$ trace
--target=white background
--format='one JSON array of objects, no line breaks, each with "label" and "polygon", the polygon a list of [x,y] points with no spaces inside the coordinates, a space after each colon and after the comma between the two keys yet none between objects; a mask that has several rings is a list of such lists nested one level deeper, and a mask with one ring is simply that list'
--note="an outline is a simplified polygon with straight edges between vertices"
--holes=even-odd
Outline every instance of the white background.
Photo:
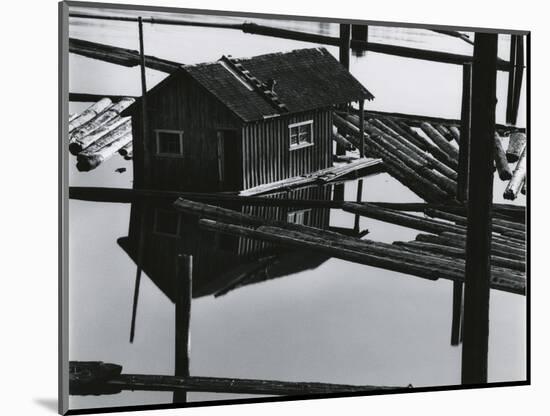
[{"label": "white background", "polygon": [[[1,30],[2,48],[1,71],[4,82],[0,99],[2,107],[0,173],[3,195],[1,200],[2,262],[5,271],[2,276],[1,307],[2,330],[0,378],[2,395],[0,413],[8,415],[55,415],[57,388],[57,73],[57,2],[52,0],[10,2],[3,7]],[[532,111],[531,178],[530,182],[532,225],[532,386],[492,389],[291,402],[140,412],[145,415],[205,415],[308,414],[361,414],[456,415],[488,413],[502,415],[547,414],[549,387],[548,296],[550,287],[545,271],[547,217],[546,212],[546,157],[549,153],[549,133],[545,125],[548,118],[548,12],[541,1],[495,1],[467,0],[440,2],[395,0],[382,2],[341,0],[337,2],[282,0],[266,3],[243,0],[146,1],[140,0],[142,4],[286,14],[518,29],[532,30]]]}]

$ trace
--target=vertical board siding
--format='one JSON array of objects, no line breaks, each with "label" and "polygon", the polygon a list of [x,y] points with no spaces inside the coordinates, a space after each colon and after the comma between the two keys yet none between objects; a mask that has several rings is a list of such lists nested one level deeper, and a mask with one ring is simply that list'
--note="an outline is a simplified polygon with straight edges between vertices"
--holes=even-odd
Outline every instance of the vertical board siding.
[{"label": "vertical board siding", "polygon": [[[151,163],[151,184],[158,189],[204,191],[219,191],[219,185],[217,131],[221,129],[236,129],[239,136],[235,145],[239,147],[242,142],[239,135],[242,124],[237,118],[206,90],[185,76],[179,76],[166,81],[163,87],[148,94],[147,101],[149,133],[145,134],[150,151]],[[183,156],[169,157],[156,155],[156,129],[162,129],[183,131]],[[143,157],[141,150],[141,113],[136,111],[132,118],[135,155],[134,167],[139,184],[143,176]],[[234,166],[240,171],[240,166]]]},{"label": "vertical board siding", "polygon": [[[332,166],[332,112],[328,109],[304,113],[270,119],[246,125],[242,132],[243,164],[242,170],[244,174],[243,189],[247,189],[259,185],[277,181],[291,177],[307,174]],[[313,119],[313,146],[290,150],[289,124]]]}]

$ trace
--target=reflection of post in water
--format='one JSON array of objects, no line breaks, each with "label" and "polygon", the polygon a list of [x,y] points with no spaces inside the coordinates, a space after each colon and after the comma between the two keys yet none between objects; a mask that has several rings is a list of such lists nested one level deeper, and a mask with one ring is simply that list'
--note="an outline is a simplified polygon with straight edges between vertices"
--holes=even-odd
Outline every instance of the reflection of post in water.
[{"label": "reflection of post in water", "polygon": [[[363,181],[363,179],[359,179],[357,182],[357,191],[356,202],[359,203],[362,201]],[[357,234],[360,230],[360,215],[356,213],[354,223],[354,230]]]},{"label": "reflection of post in water", "polygon": [[140,286],[143,264],[143,254],[145,242],[145,221],[147,217],[147,208],[143,206],[143,208],[140,212],[139,220],[140,224],[139,231],[139,237],[137,250],[136,271],[135,283],[133,299],[132,314],[131,322],[130,339],[130,343],[133,343],[135,332],[135,327]]},{"label": "reflection of post in water", "polygon": [[[193,269],[192,256],[180,254],[176,258],[175,306],[175,376],[186,377],[190,375],[189,367],[190,353],[190,321],[192,290],[192,273]],[[182,403],[187,401],[187,392],[175,390],[173,398],[173,403]]]},{"label": "reflection of post in water", "polygon": [[[353,24],[351,31],[351,36],[352,40],[365,42],[365,46],[368,41],[368,25],[359,25]],[[352,50],[354,56],[360,57],[364,56],[366,48],[367,47],[363,47],[359,48],[355,47]]]}]

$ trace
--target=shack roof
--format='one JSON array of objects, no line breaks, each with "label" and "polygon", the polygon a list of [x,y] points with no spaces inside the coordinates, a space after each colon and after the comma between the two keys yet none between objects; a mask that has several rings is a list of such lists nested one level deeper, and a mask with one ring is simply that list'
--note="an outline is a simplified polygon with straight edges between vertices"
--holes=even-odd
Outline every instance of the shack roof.
[{"label": "shack roof", "polygon": [[[285,105],[288,113],[303,112],[362,99],[372,100],[374,96],[354,77],[324,48],[319,47],[260,55],[251,58],[229,59],[223,57],[219,61],[185,66],[170,76],[181,76],[182,72],[187,74],[220,100],[225,106],[245,122],[249,122],[271,117],[285,112],[278,109],[271,100],[250,82],[250,77],[255,78],[266,88],[271,80],[275,81],[274,91],[277,101]],[[239,63],[240,70],[235,68],[232,63]],[[161,82],[155,89],[163,87]]]},{"label": "shack roof", "polygon": [[[268,83],[270,79],[276,81],[274,91],[280,102],[284,104],[291,113],[306,111],[361,99],[373,99],[373,95],[364,87],[324,48],[311,48],[282,53],[274,53],[236,60],[242,67],[261,82]],[[271,103],[256,90],[247,88],[246,83],[235,76],[236,72],[228,70],[227,65],[221,60],[216,62],[183,67],[185,71],[222,101],[228,108],[245,121],[253,121],[279,113]]]}]

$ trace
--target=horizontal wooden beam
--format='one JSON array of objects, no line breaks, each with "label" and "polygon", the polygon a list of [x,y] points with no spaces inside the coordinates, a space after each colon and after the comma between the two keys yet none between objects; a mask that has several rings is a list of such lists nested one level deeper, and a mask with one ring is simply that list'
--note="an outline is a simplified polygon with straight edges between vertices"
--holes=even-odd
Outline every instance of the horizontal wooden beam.
[{"label": "horizontal wooden beam", "polygon": [[[69,38],[69,52],[90,58],[129,67],[133,67],[140,64],[140,55],[138,51],[113,46],[74,38]],[[171,73],[178,69],[183,64],[176,62],[167,60],[148,55],[145,55],[145,66],[152,69],[158,70],[162,72]]]},{"label": "horizontal wooden beam", "polygon": [[[205,27],[240,30],[246,33],[266,36],[333,46],[339,46],[340,38],[336,37],[273,27],[253,23],[229,24],[213,23],[167,19],[146,18],[141,20],[145,23],[171,25]],[[461,65],[465,63],[472,62],[472,56],[392,45],[371,42],[361,40],[351,39],[351,47],[354,49],[403,57],[408,58],[424,60],[441,63]],[[81,14],[70,14],[69,16],[75,18],[127,21],[137,22],[137,18],[109,16],[96,16]],[[513,69],[508,61],[499,59],[497,66],[499,70],[507,71]]]},{"label": "horizontal wooden beam", "polygon": [[136,99],[139,97],[133,97],[126,95],[99,94],[83,93],[77,93],[69,92],[69,102],[96,102],[104,98],[108,98],[114,101],[118,101],[124,98],[132,98]]}]

